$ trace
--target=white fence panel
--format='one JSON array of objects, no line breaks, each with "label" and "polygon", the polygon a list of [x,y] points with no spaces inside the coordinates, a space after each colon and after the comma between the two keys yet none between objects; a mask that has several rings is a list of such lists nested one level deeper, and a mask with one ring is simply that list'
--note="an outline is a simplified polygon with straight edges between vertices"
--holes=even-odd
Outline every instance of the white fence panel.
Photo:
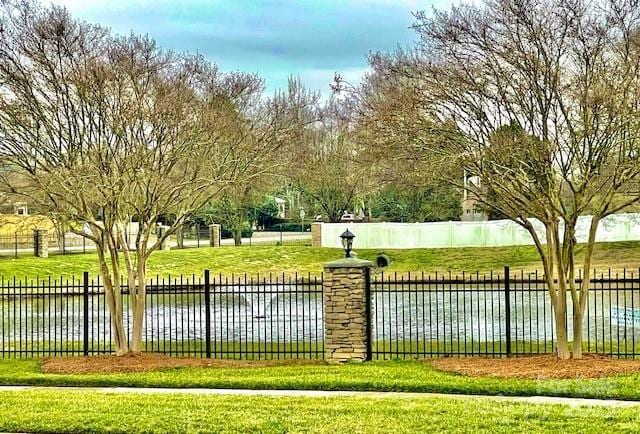
[{"label": "white fence panel", "polygon": [[[373,223],[325,223],[321,225],[321,238],[323,247],[341,247],[340,234],[347,228],[356,235],[354,242],[354,248],[366,249],[387,248],[435,248],[458,247],[492,247],[522,245],[533,245],[533,241],[529,233],[519,225],[509,220],[496,220],[492,221],[468,222],[455,221],[426,223],[397,223],[393,222]],[[602,220],[599,225],[596,238],[597,242],[610,242],[640,240],[640,213],[617,214]],[[583,216],[578,219],[576,236],[579,242],[586,242],[592,216]],[[542,242],[546,243],[546,234],[543,224],[533,218],[531,221]]]}]

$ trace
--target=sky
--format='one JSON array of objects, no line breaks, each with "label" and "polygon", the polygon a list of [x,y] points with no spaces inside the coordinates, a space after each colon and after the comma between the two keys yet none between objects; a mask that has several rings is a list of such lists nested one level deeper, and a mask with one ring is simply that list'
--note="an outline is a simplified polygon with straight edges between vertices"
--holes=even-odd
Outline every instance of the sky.
[{"label": "sky", "polygon": [[298,76],[306,87],[319,91],[326,97],[331,92],[329,87],[335,73],[340,73],[348,82],[357,83],[367,69],[367,53],[374,51],[390,51],[397,47],[410,45],[416,38],[410,27],[414,20],[411,12],[418,10],[430,11],[434,8],[449,8],[454,2],[450,0],[421,1],[417,0],[173,0],[54,0],[50,2],[68,7],[74,17],[106,26],[121,34],[135,33],[148,34],[164,48],[200,53],[226,71],[255,72],[264,78],[268,92],[285,87],[289,76]]}]

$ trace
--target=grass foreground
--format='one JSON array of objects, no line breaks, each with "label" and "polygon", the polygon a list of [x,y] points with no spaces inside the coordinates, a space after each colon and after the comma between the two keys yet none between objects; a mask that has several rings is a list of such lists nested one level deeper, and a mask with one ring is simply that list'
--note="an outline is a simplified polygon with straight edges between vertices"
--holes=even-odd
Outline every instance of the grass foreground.
[{"label": "grass foreground", "polygon": [[[199,248],[154,252],[150,258],[148,276],[202,276],[203,269],[209,269],[212,273],[228,276],[233,274],[266,275],[270,274],[291,276],[297,273],[303,276],[308,274],[318,275],[322,272],[324,263],[340,258],[343,252],[339,249],[304,246],[226,246],[217,248]],[[528,271],[541,269],[537,252],[533,246],[513,246],[512,247],[378,250],[356,250],[360,258],[373,260],[382,252],[391,258],[391,265],[384,271],[401,273],[412,272],[438,273],[451,271],[456,273],[502,271],[505,264],[511,266],[513,271],[521,270]],[[97,276],[98,268],[95,253],[58,255],[47,258],[21,257],[0,259],[0,275],[6,278],[46,276],[69,278],[73,276],[80,277],[85,270]],[[637,271],[639,264],[640,242],[620,242],[616,243],[599,243],[594,251],[593,267],[599,270],[628,268]],[[576,255],[580,258],[582,250],[580,246]]]},{"label": "grass foreground", "polygon": [[626,400],[640,400],[640,373],[589,379],[504,379],[485,377],[469,377],[436,370],[430,363],[422,361],[378,361],[361,364],[329,365],[323,362],[308,364],[287,363],[274,366],[261,366],[259,362],[254,366],[247,367],[174,368],[148,372],[97,374],[59,374],[43,373],[39,359],[5,359],[0,362],[0,385],[76,386],[106,386],[196,388],[283,389],[421,392],[491,395],[530,396],[537,395]]},{"label": "grass foreground", "polygon": [[268,433],[301,432],[333,433],[340,432],[364,433],[469,432],[635,432],[640,424],[640,412],[635,408],[603,408],[589,407],[575,408],[559,405],[537,405],[436,397],[414,398],[383,398],[337,397],[333,398],[232,396],[157,395],[104,393],[73,390],[62,394],[52,391],[37,390],[24,392],[0,392],[0,431],[54,432],[253,432]]}]

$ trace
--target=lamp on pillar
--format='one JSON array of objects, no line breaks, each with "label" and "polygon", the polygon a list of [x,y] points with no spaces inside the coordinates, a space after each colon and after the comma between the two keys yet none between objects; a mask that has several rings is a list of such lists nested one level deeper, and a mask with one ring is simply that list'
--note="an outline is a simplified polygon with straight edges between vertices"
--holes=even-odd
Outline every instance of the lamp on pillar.
[{"label": "lamp on pillar", "polygon": [[345,251],[345,258],[350,258],[350,253],[352,249],[353,244],[353,240],[356,236],[352,233],[347,229],[347,230],[340,235],[341,241],[342,239],[342,244]]}]

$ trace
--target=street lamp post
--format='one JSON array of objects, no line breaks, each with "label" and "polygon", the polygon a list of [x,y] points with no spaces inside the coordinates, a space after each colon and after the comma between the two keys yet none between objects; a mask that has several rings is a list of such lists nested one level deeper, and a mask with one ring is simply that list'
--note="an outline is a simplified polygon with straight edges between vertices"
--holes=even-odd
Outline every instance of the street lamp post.
[{"label": "street lamp post", "polygon": [[304,219],[306,214],[304,210],[305,209],[300,209],[299,215],[301,220],[301,232],[304,233]]}]

